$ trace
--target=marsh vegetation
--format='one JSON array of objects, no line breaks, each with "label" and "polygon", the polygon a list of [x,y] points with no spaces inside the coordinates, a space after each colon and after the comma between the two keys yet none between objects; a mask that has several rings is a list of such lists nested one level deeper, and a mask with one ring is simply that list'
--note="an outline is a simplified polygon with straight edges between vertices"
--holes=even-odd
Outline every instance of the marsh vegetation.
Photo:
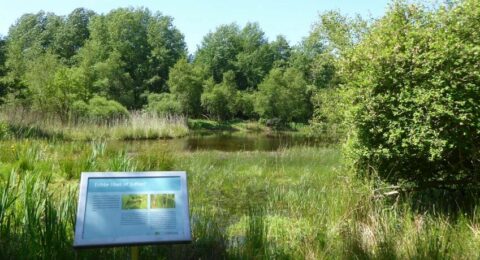
[{"label": "marsh vegetation", "polygon": [[[76,208],[78,179],[81,171],[187,170],[188,175],[193,243],[185,245],[146,246],[141,249],[142,256],[168,258],[305,258],[312,259],[337,257],[352,258],[429,258],[436,255],[440,258],[479,258],[479,211],[476,194],[424,193],[422,198],[416,193],[406,193],[396,196],[388,195],[389,187],[375,188],[371,181],[361,180],[344,167],[339,147],[314,147],[300,146],[269,151],[178,151],[162,142],[146,146],[135,143],[111,144],[104,142],[53,142],[33,140],[2,141],[0,154],[2,183],[0,214],[1,218],[2,258],[63,258],[80,257],[126,258],[130,252],[128,248],[94,249],[75,252],[71,247]],[[471,201],[468,205],[452,205],[448,200],[435,198],[455,198]]]},{"label": "marsh vegetation", "polygon": [[[141,255],[146,258],[192,259],[480,259],[480,253],[480,64],[480,5],[478,0],[458,0],[433,5],[393,0],[384,16],[373,20],[344,16],[337,12],[322,13],[307,37],[296,46],[290,46],[283,36],[269,41],[256,23],[223,25],[205,36],[195,55],[187,57],[183,36],[173,24],[172,18],[143,8],[121,8],[101,15],[81,8],[64,17],[42,12],[21,17],[0,44],[0,259],[125,259],[131,253],[127,247],[73,251],[72,244],[80,173],[87,171],[135,171],[182,170],[187,171],[193,242],[186,245],[142,246]],[[171,206],[171,200],[162,200],[154,205]]]}]

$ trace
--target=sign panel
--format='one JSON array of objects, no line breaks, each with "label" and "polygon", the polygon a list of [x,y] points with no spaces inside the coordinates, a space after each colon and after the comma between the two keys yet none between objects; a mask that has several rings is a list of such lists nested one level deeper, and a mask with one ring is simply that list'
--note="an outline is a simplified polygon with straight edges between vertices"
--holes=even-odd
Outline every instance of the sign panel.
[{"label": "sign panel", "polygon": [[98,173],[82,173],[80,187],[74,245],[75,248],[86,247],[124,245],[191,242],[186,172],[134,172],[126,173],[120,172]]}]

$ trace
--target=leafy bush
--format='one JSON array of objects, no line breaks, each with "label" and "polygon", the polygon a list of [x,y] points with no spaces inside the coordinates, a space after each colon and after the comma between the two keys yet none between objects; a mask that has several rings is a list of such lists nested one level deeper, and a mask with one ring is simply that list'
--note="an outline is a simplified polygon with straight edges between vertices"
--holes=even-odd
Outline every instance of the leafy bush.
[{"label": "leafy bush", "polygon": [[89,105],[85,102],[82,100],[78,100],[73,103],[71,108],[71,112],[74,119],[85,119],[89,117]]},{"label": "leafy bush", "polygon": [[88,104],[82,101],[78,101],[74,102],[71,109],[74,118],[82,120],[90,120],[98,122],[106,122],[122,118],[128,118],[129,114],[128,110],[119,103],[112,100],[108,100],[104,97],[96,96],[89,100]]},{"label": "leafy bush", "polygon": [[239,91],[237,95],[236,106],[240,117],[245,118],[258,118],[258,114],[256,113],[254,109],[255,97],[256,97],[255,92],[243,91]]},{"label": "leafy bush", "polygon": [[235,82],[235,78],[234,72],[231,71],[224,73],[223,82],[219,84],[215,84],[212,79],[208,80],[205,85],[205,90],[201,97],[201,101],[202,107],[206,110],[208,114],[214,117],[219,120],[224,120],[233,118],[236,113],[237,109],[236,102],[237,94]]},{"label": "leafy bush", "polygon": [[315,91],[311,99],[314,110],[312,118],[310,121],[311,126],[314,131],[318,132],[327,137],[338,140],[344,138],[346,133],[345,116],[345,112],[347,104],[344,91],[340,88],[326,88]]},{"label": "leafy bush", "polygon": [[163,93],[159,94],[150,94],[148,97],[148,104],[145,109],[149,112],[152,112],[162,116],[167,115],[178,115],[182,114],[182,104],[178,100],[175,95],[168,93]]},{"label": "leafy bush", "polygon": [[255,111],[259,114],[262,119],[270,119],[277,118],[283,122],[284,124],[290,122],[304,122],[310,118],[311,112],[311,104],[309,100],[309,96],[307,84],[302,73],[298,70],[291,68],[284,70],[277,68],[271,70],[269,74],[263,82],[258,86],[259,90],[255,104]]},{"label": "leafy bush", "polygon": [[363,174],[377,172],[379,176],[393,183],[407,183],[422,187],[436,187],[455,188],[473,186],[480,184],[480,102],[480,35],[478,31],[480,24],[480,9],[476,0],[465,0],[433,11],[417,6],[410,6],[400,2],[395,3],[385,17],[376,23],[369,34],[354,50],[345,65],[344,71],[348,71],[348,85],[355,97],[349,118],[354,128],[352,138],[348,145],[348,155],[358,172]]}]

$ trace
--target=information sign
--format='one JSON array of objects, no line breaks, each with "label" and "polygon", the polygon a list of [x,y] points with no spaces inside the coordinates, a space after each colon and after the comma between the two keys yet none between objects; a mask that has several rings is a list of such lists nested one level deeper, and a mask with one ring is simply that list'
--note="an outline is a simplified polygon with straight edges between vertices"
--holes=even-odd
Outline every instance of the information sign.
[{"label": "information sign", "polygon": [[79,198],[75,231],[74,247],[78,248],[85,247],[114,246],[165,243],[186,243],[191,241],[186,172],[111,172],[107,173],[89,172],[81,175]]}]

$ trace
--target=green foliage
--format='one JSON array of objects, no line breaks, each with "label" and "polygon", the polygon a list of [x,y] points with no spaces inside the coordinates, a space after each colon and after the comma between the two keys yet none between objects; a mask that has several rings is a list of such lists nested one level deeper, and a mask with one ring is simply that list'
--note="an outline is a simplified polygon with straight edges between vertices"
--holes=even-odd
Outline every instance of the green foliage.
[{"label": "green foliage", "polygon": [[347,128],[345,120],[345,115],[348,103],[346,99],[348,96],[342,88],[325,88],[324,89],[320,89],[314,92],[311,99],[313,107],[313,113],[312,118],[310,121],[312,128],[323,136],[337,140],[341,140],[346,136]]},{"label": "green foliage", "polygon": [[[73,70],[66,73],[68,65],[75,63],[73,59],[74,52],[80,48],[86,36],[77,35],[82,28],[72,29],[80,24],[70,25],[69,30],[74,30],[75,32],[66,33],[68,23],[73,23],[75,10],[68,19],[49,13],[40,12],[36,14],[27,14],[23,16],[10,28],[6,48],[6,68],[8,72],[1,82],[7,84],[12,95],[8,102],[20,103],[24,106],[49,113],[57,113],[63,120],[68,113],[68,107],[71,103],[71,98],[77,98],[76,88],[79,87],[78,91],[83,91],[83,87],[78,85],[78,75],[65,75],[74,74]],[[69,37],[80,37],[75,43],[71,42],[75,46],[68,46]],[[74,77],[75,86],[71,85],[69,80]]]},{"label": "green foliage", "polygon": [[56,30],[61,26],[61,18],[51,13],[46,13],[42,11],[35,14],[25,14],[10,28],[7,43],[7,59],[6,64],[9,71],[9,76],[15,79],[22,79],[24,74],[28,69],[26,63],[49,51],[55,54],[52,49]]},{"label": "green foliage", "polygon": [[368,24],[359,15],[353,18],[343,15],[337,11],[328,11],[319,15],[319,21],[313,25],[313,28],[307,40],[307,45],[318,44],[323,47],[327,51],[339,55],[347,51],[357,43],[361,41],[361,40],[368,30]]},{"label": "green foliage", "polygon": [[182,104],[175,95],[168,93],[164,93],[160,94],[150,94],[148,97],[148,104],[145,109],[150,112],[157,113],[155,114],[163,116],[174,115],[178,115],[182,114]]},{"label": "green foliage", "polygon": [[395,2],[384,18],[378,21],[367,36],[349,55],[344,68],[354,103],[350,111],[350,123],[354,126],[349,146],[348,155],[359,173],[375,173],[393,183],[407,182],[420,187],[432,187],[465,188],[478,185],[480,181],[477,175],[480,170],[480,77],[478,66],[480,59],[480,35],[478,31],[480,16],[478,1],[466,0],[449,7],[441,7],[432,11],[417,5],[408,5],[402,2]]},{"label": "green foliage", "polygon": [[224,25],[218,27],[216,31],[205,36],[200,47],[197,52],[195,58],[195,63],[205,67],[208,77],[212,76],[215,83],[220,83],[223,79],[223,74],[229,71],[233,71],[235,75],[236,87],[241,90],[250,89],[256,89],[258,85],[268,73],[275,63],[284,63],[289,56],[289,45],[283,37],[278,37],[276,42],[269,44],[263,32],[257,23],[247,23],[241,30],[236,24]]},{"label": "green foliage", "polygon": [[7,94],[7,85],[4,79],[3,78],[6,74],[5,61],[6,63],[6,42],[4,38],[0,35],[0,105],[1,105],[3,101],[3,97]]},{"label": "green foliage", "polygon": [[131,75],[123,70],[124,63],[122,60],[120,55],[117,51],[113,51],[106,60],[94,64],[92,70],[95,75],[90,87],[92,93],[100,93],[109,99],[115,100],[127,107],[132,107],[135,101],[132,88],[131,87],[134,83]]},{"label": "green foliage", "polygon": [[76,8],[67,16],[63,18],[61,24],[54,34],[54,39],[52,48],[55,53],[59,55],[64,63],[72,65],[77,61],[73,58],[84,45],[86,40],[89,38],[90,34],[88,27],[90,20],[96,15],[93,11],[83,8]]},{"label": "green foliage", "polygon": [[27,63],[28,70],[25,74],[25,81],[28,87],[29,95],[27,100],[31,107],[44,113],[57,114],[64,122],[68,120],[70,109],[75,101],[85,99],[87,96],[86,91],[83,86],[83,75],[77,68],[68,68],[60,64],[57,56],[49,52],[37,57]]},{"label": "green foliage", "polygon": [[204,65],[207,69],[208,73],[213,79],[215,83],[220,83],[223,78],[223,74],[229,71],[233,71],[235,68],[234,62],[238,53],[240,52],[240,30],[237,24],[232,24],[228,25],[223,25],[218,27],[215,32],[207,34],[204,38],[196,54],[195,62]]},{"label": "green foliage", "polygon": [[5,122],[0,121],[0,140],[9,138],[11,134],[9,125]]},{"label": "green foliage", "polygon": [[295,69],[291,68],[284,70],[275,67],[260,85],[255,104],[255,111],[259,114],[262,119],[273,119],[277,118],[283,124],[290,122],[304,122],[310,118],[311,112],[310,102],[309,100],[310,96],[307,84],[301,72]]},{"label": "green foliage", "polygon": [[236,108],[237,112],[237,116],[244,119],[254,119],[258,118],[258,115],[255,110],[255,106],[256,92],[248,91],[241,91],[237,93]]},{"label": "green foliage", "polygon": [[83,120],[87,120],[102,123],[107,122],[111,122],[118,119],[128,118],[129,116],[128,110],[119,103],[115,101],[111,100],[107,100],[105,97],[95,96],[87,102],[88,104],[82,101],[76,101],[72,106],[72,115],[77,119]]},{"label": "green foliage", "polygon": [[310,33],[293,52],[290,61],[291,66],[303,72],[308,83],[317,87],[317,89],[329,87],[338,87],[341,82],[341,78],[338,74],[339,70],[339,60],[344,57],[345,53],[359,42],[368,30],[368,24],[359,17],[352,18],[342,15],[337,11],[328,11],[319,15],[318,21],[314,24]]},{"label": "green foliage", "polygon": [[[94,81],[92,88],[99,87],[107,90],[110,97],[118,93],[118,101],[129,108],[141,108],[145,102],[141,96],[145,91],[157,92],[161,90],[168,77],[169,68],[174,65],[179,58],[185,55],[185,45],[182,34],[172,25],[172,18],[163,16],[159,13],[153,14],[147,9],[120,8],[112,11],[106,15],[94,17],[90,26],[91,34],[86,46],[89,50],[81,53],[84,66],[101,69],[99,75],[93,75]],[[90,56],[92,52],[97,54],[94,58]]]},{"label": "green foliage", "polygon": [[272,52],[273,56],[273,61],[272,68],[275,67],[284,67],[288,65],[288,62],[291,57],[292,53],[292,49],[289,44],[285,37],[281,35],[280,35],[278,36],[277,36],[276,40],[270,43],[270,48]]},{"label": "green foliage", "polygon": [[272,67],[274,55],[270,46],[263,32],[257,23],[247,23],[240,33],[239,35],[240,39],[241,51],[236,56],[235,66],[237,85],[239,89],[256,89],[257,86],[269,72]]},{"label": "green foliage", "polygon": [[46,112],[54,112],[56,109],[57,101],[54,97],[58,97],[58,91],[56,84],[54,84],[56,71],[62,66],[55,55],[49,52],[50,53],[40,54],[35,58],[27,62],[27,71],[25,74],[25,80],[31,95],[29,96],[31,104],[35,109]]},{"label": "green foliage", "polygon": [[[55,92],[71,92],[71,90],[55,89],[53,81],[57,70],[65,67],[75,72],[76,86],[83,92],[82,97],[77,97],[76,100],[85,100],[94,95],[100,95],[119,102],[129,108],[141,108],[146,101],[143,97],[144,92],[159,92],[166,89],[165,84],[168,79],[169,68],[173,66],[177,60],[187,55],[183,36],[173,25],[173,18],[157,13],[153,14],[147,9],[120,8],[112,11],[105,15],[98,15],[86,9],[78,8],[65,17],[43,12],[24,15],[12,26],[7,39],[6,52],[6,67],[8,74],[0,81],[0,85],[6,82],[17,97],[25,99],[27,105],[45,112],[58,111],[62,119],[68,112],[67,106],[72,102],[64,102],[61,108],[55,108],[48,98]],[[3,70],[0,64],[0,78]],[[2,89],[0,96],[6,95]],[[3,58],[0,50],[0,63]],[[62,83],[61,88],[68,85]],[[46,68],[42,72],[42,65]]]},{"label": "green foliage", "polygon": [[179,59],[184,58],[187,54],[186,43],[185,43],[183,34],[174,26],[172,17],[164,16],[159,13],[155,13],[152,18],[148,27],[148,42],[151,47],[150,61],[149,68],[150,72],[147,78],[148,90],[151,92],[157,92],[164,88],[163,84],[169,79],[169,68],[173,67]]},{"label": "green foliage", "polygon": [[181,105],[181,111],[185,114],[194,116],[199,114],[200,110],[200,99],[203,89],[202,82],[200,74],[196,68],[192,64],[188,63],[186,59],[180,59],[170,71],[169,78],[167,83],[169,87],[170,91],[178,100]]},{"label": "green foliage", "polygon": [[[101,15],[80,7],[66,16],[42,12],[22,16],[12,27],[7,38],[4,56],[0,50],[0,65],[5,56],[5,70],[0,66],[0,93],[10,106],[36,110],[46,115],[54,114],[64,122],[68,121],[71,114],[78,117],[90,110],[85,102],[94,96],[100,96],[118,102],[128,109],[140,109],[146,105],[149,93],[171,93],[162,96],[161,106],[152,110],[198,117],[204,112],[210,116],[222,119],[258,119],[254,106],[257,88],[273,67],[285,69],[296,62],[291,62],[293,51],[284,37],[280,36],[270,43],[257,23],[248,23],[242,28],[234,24],[220,26],[213,32],[205,36],[198,50],[190,60],[186,59],[186,49],[183,36],[173,24],[173,18],[142,8],[120,8]],[[336,68],[331,65],[331,58],[325,57],[314,64],[314,59],[307,59],[303,68],[322,75],[320,84],[328,85],[334,76]],[[212,85],[204,80],[213,78]],[[229,74],[228,81],[224,80],[224,74]]]},{"label": "green foliage", "polygon": [[204,91],[201,97],[201,102],[202,106],[206,111],[210,115],[219,120],[224,120],[231,119],[235,115],[237,110],[236,103],[237,92],[236,87],[233,71],[229,71],[223,74],[223,82],[219,84],[214,83],[213,79],[208,80],[205,82]]}]

